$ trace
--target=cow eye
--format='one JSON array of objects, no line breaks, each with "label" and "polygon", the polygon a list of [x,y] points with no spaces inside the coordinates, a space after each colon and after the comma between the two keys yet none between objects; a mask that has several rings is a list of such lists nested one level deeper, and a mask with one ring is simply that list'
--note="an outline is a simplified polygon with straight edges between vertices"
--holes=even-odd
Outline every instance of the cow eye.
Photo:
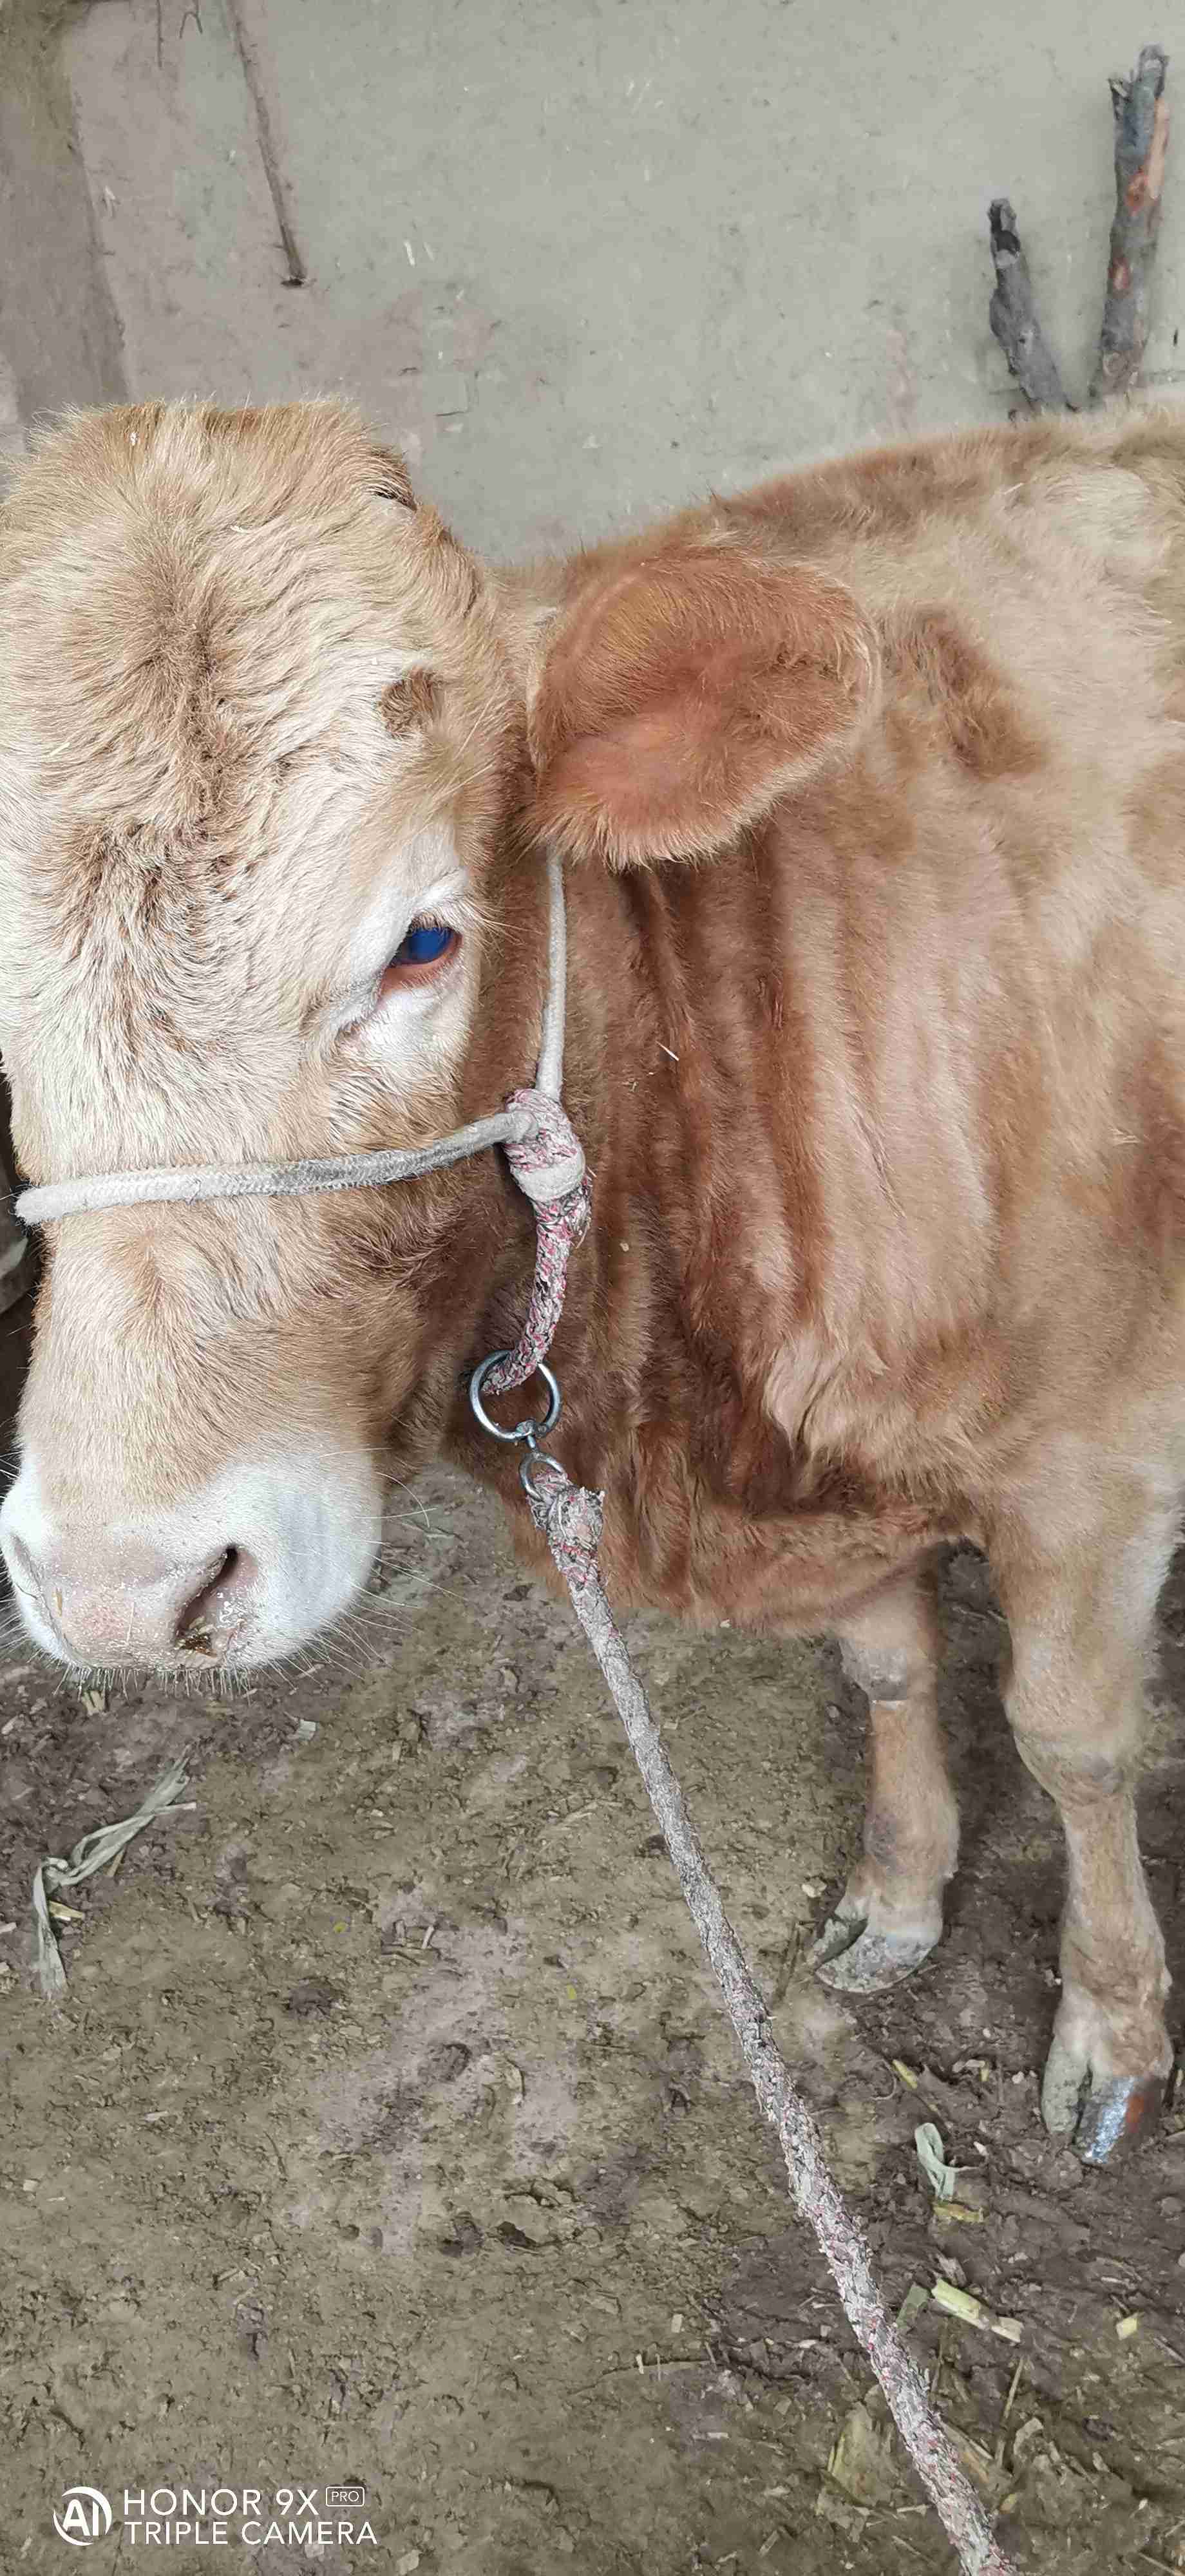
[{"label": "cow eye", "polygon": [[392,961],[395,964],[423,964],[433,962],[447,952],[453,944],[456,935],[447,925],[425,922],[412,926]]},{"label": "cow eye", "polygon": [[397,988],[429,982],[460,946],[460,934],[453,928],[437,921],[414,921],[381,977],[379,999]]}]

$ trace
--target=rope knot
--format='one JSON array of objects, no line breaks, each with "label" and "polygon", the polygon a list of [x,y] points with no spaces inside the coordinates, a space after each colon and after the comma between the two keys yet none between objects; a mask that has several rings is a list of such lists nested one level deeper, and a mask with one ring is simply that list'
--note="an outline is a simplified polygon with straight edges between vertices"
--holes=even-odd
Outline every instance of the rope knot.
[{"label": "rope knot", "polygon": [[574,1485],[559,1461],[541,1451],[532,1462],[524,1483],[531,1515],[569,1582],[584,1581],[594,1574],[604,1519],[604,1493]]},{"label": "rope knot", "polygon": [[560,1100],[536,1088],[526,1087],[514,1092],[507,1106],[530,1116],[532,1128],[524,1138],[507,1140],[505,1150],[517,1184],[534,1204],[552,1204],[569,1196],[584,1181],[585,1156]]},{"label": "rope knot", "polygon": [[514,1180],[533,1204],[537,1231],[535,1275],[528,1312],[518,1343],[486,1382],[490,1393],[506,1392],[526,1382],[549,1349],[561,1313],[570,1253],[584,1238],[590,1221],[591,1203],[583,1152],[560,1101],[541,1090],[529,1086],[513,1094],[508,1107],[527,1113],[532,1123],[526,1137],[506,1140],[505,1149]]}]

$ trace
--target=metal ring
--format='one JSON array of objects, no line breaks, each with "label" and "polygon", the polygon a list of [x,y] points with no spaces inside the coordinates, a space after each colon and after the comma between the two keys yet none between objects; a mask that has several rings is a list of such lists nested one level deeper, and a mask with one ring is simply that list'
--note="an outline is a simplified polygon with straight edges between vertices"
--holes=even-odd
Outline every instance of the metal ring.
[{"label": "metal ring", "polygon": [[532,1440],[527,1454],[520,1463],[519,1472],[520,1482],[529,1499],[534,1502],[543,1502],[544,1495],[534,1481],[537,1471],[544,1467],[551,1467],[563,1483],[567,1482],[566,1474],[559,1462],[542,1450]]},{"label": "metal ring", "polygon": [[560,1390],[554,1374],[542,1363],[538,1364],[536,1373],[541,1377],[548,1392],[548,1409],[539,1420],[524,1419],[512,1429],[503,1428],[490,1417],[482,1402],[482,1392],[489,1374],[512,1354],[508,1349],[491,1353],[472,1374],[469,1387],[470,1404],[475,1418],[485,1431],[504,1443],[526,1442],[531,1445],[551,1431],[559,1419],[561,1408]]}]

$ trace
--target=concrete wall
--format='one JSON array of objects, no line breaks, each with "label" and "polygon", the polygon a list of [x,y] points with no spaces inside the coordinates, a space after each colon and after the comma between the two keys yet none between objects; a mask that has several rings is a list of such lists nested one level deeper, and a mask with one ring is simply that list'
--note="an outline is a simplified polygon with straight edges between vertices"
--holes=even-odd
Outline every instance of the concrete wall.
[{"label": "concrete wall", "polygon": [[[27,430],[41,414],[64,406],[118,400],[124,391],[120,329],[100,249],[60,51],[67,12],[42,0],[0,0],[0,474],[24,449]],[[29,1284],[23,1240],[0,1194],[0,1311],[15,1301]],[[0,1193],[12,1171],[6,1097],[0,1088]]]},{"label": "concrete wall", "polygon": [[[135,394],[211,393],[232,403],[347,389],[407,455],[417,481],[470,543],[496,556],[582,539],[829,450],[1004,416],[1017,397],[988,326],[987,203],[1002,192],[1017,203],[1040,295],[1072,389],[1084,392],[1100,318],[1113,193],[1109,72],[1130,67],[1142,39],[1174,30],[1119,0],[1010,0],[989,14],[958,0],[577,0],[200,0],[101,0],[73,22],[66,48],[84,152]],[[1170,159],[1148,371],[1166,389],[1185,380],[1174,336],[1185,299],[1185,156]],[[238,35],[253,61],[307,284],[290,289]]]},{"label": "concrete wall", "polygon": [[0,353],[5,363],[9,413],[24,423],[65,404],[119,400],[124,390],[121,335],[100,249],[60,51],[69,13],[42,0],[0,0]]}]

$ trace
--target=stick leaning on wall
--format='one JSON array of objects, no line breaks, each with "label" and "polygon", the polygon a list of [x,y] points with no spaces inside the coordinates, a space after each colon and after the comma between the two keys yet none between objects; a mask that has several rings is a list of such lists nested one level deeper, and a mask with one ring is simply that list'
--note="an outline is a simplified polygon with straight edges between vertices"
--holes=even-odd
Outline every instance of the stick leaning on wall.
[{"label": "stick leaning on wall", "polygon": [[[1114,121],[1115,203],[1098,352],[1088,394],[1091,407],[1131,392],[1138,383],[1147,338],[1150,291],[1157,246],[1169,136],[1169,112],[1165,89],[1169,58],[1158,44],[1144,45],[1131,77],[1112,76],[1110,86]],[[1037,313],[1030,274],[1013,205],[1000,197],[989,208],[989,235],[996,282],[989,309],[990,326],[1032,411],[1073,409]]]}]

